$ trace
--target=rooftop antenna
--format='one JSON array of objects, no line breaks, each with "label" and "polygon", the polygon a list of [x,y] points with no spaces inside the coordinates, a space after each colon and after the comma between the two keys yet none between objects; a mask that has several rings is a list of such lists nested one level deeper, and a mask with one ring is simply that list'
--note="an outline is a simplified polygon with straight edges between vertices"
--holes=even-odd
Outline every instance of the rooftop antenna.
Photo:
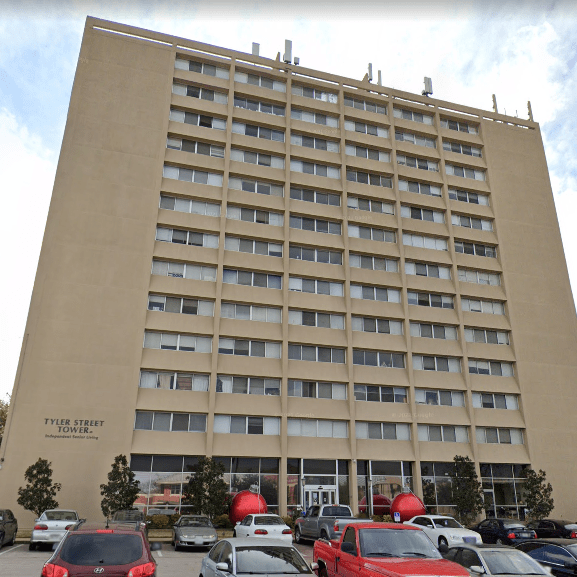
[{"label": "rooftop antenna", "polygon": [[527,103],[528,109],[528,113],[530,121],[532,122],[534,121],[533,116],[532,110],[531,103],[529,100]]},{"label": "rooftop antenna", "polygon": [[285,39],[285,51],[283,57],[283,61],[288,64],[292,63],[292,41],[287,39]]},{"label": "rooftop antenna", "polygon": [[257,56],[259,56],[260,44],[255,42],[252,42],[252,55]]},{"label": "rooftop antenna", "polygon": [[431,78],[427,77],[424,77],[424,90],[422,91],[422,95],[427,96],[429,96],[433,94],[432,82]]},{"label": "rooftop antenna", "polygon": [[381,70],[378,70],[378,85],[381,86],[382,86],[382,79]]},{"label": "rooftop antenna", "polygon": [[368,66],[368,82],[372,82],[373,78],[372,65],[372,63],[369,63]]},{"label": "rooftop antenna", "polygon": [[494,93],[492,96],[493,105],[493,109],[495,113],[498,113],[498,109],[497,105],[496,96]]}]

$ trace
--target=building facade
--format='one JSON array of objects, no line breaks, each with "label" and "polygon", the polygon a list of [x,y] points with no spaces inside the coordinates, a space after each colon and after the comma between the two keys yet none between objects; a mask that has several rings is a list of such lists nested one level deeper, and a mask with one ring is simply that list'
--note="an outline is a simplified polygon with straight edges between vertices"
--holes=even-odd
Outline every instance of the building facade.
[{"label": "building facade", "polygon": [[283,514],[316,501],[349,503],[355,511],[385,503],[408,485],[436,512],[452,512],[449,467],[455,454],[471,457],[483,482],[487,515],[524,516],[522,469],[545,469],[553,486],[558,516],[577,517],[572,479],[577,475],[575,448],[576,317],[538,124],[282,62],[88,17],[81,50],[5,438],[0,450],[0,500],[26,518],[15,502],[25,469],[41,456],[52,462],[55,481],[61,482],[60,505],[78,509],[82,516],[100,517],[100,490],[116,454],[128,454],[142,489],[136,505],[146,508],[180,508],[182,487],[199,455],[221,460],[232,493],[257,484],[271,509]]}]

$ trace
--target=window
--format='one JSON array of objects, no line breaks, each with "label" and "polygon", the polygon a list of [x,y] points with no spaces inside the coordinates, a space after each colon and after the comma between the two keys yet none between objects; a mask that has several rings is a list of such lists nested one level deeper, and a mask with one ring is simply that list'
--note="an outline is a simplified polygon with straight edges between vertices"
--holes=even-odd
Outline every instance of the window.
[{"label": "window", "polygon": [[373,186],[380,186],[390,188],[392,188],[392,177],[372,173],[368,173],[360,171],[357,171],[347,168],[346,175],[347,181],[356,182],[363,184],[369,184]]},{"label": "window", "polygon": [[292,84],[291,89],[292,94],[295,95],[318,100],[331,103],[337,103],[338,99],[337,94],[332,93],[313,88],[302,86],[296,84]]},{"label": "window", "polygon": [[395,243],[396,241],[396,232],[394,231],[378,228],[367,227],[363,226],[355,225],[348,223],[348,235],[351,237],[377,241]]},{"label": "window", "polygon": [[486,393],[476,392],[472,392],[472,403],[474,408],[483,408],[498,409],[515,410],[519,410],[518,396],[513,394]]},{"label": "window", "polygon": [[403,233],[403,244],[407,246],[413,246],[411,247],[448,251],[447,239],[432,237],[427,236],[407,233]]},{"label": "window", "polygon": [[355,424],[356,438],[359,439],[397,440],[410,440],[410,426],[409,424],[369,422],[357,421]]},{"label": "window", "polygon": [[439,166],[438,162],[421,158],[413,157],[400,154],[397,153],[397,162],[399,165],[416,168],[424,170],[439,172]]},{"label": "window", "polygon": [[489,205],[489,197],[483,194],[461,190],[453,189],[449,188],[448,192],[449,194],[449,198],[458,201],[487,206]]},{"label": "window", "polygon": [[403,403],[407,403],[407,389],[403,387],[380,386],[374,385],[356,384],[355,382],[354,389],[355,401],[378,402]]},{"label": "window", "polygon": [[450,175],[477,180],[480,181],[485,181],[485,173],[483,170],[479,170],[467,167],[459,166],[445,163],[446,174]]},{"label": "window", "polygon": [[387,114],[386,109],[386,105],[383,103],[377,103],[360,99],[355,99],[350,96],[346,95],[344,97],[344,105],[350,107],[360,110],[365,110],[369,112],[374,112],[380,114]]},{"label": "window", "polygon": [[410,332],[411,336],[447,340],[457,340],[457,326],[439,325],[426,323],[410,322]]},{"label": "window", "polygon": [[418,435],[419,441],[444,442],[452,442],[469,443],[468,427],[463,426],[443,425],[418,425]]},{"label": "window", "polygon": [[524,444],[523,433],[524,432],[520,429],[498,428],[488,427],[476,427],[476,435],[477,443],[486,444],[486,443],[493,444]]},{"label": "window", "polygon": [[405,205],[401,205],[401,217],[408,218],[418,220],[428,221],[438,223],[444,223],[445,221],[443,212],[417,207]]},{"label": "window", "polygon": [[218,235],[204,233],[179,229],[175,229],[157,226],[156,235],[156,240],[160,241],[201,247],[214,248],[218,248],[219,240]]},{"label": "window", "polygon": [[198,414],[144,411],[140,411],[136,410],[135,419],[134,430],[148,430],[178,432],[206,432],[206,415],[202,414]]},{"label": "window", "polygon": [[311,293],[315,294],[335,296],[344,296],[344,287],[343,283],[337,282],[333,282],[317,279],[303,278],[291,276],[289,278],[289,290],[299,292]]},{"label": "window", "polygon": [[283,248],[282,244],[268,242],[230,236],[225,236],[225,250],[241,252],[260,255],[265,255],[277,257],[282,257]]},{"label": "window", "polygon": [[347,204],[348,208],[357,210],[368,211],[377,213],[394,214],[394,204],[385,202],[348,195],[347,200]]},{"label": "window", "polygon": [[466,298],[462,298],[461,301],[462,310],[472,312],[480,312],[489,314],[504,315],[504,303],[496,301],[492,301],[478,300]]},{"label": "window", "polygon": [[417,355],[413,354],[413,369],[416,370],[435,371],[444,372],[461,373],[461,362],[459,358],[439,356],[431,356]]},{"label": "window", "polygon": [[221,305],[221,317],[230,319],[247,320],[275,323],[282,323],[282,308],[277,308],[243,304],[237,303],[223,302]]},{"label": "window", "polygon": [[512,363],[496,361],[490,361],[475,359],[469,359],[469,373],[472,374],[486,375],[508,377],[514,376],[513,367]]},{"label": "window", "polygon": [[290,190],[290,198],[292,199],[334,206],[340,206],[341,203],[340,198],[340,194],[321,192],[308,189],[303,189],[291,187]]},{"label": "window", "polygon": [[473,146],[456,142],[447,141],[443,141],[443,150],[452,152],[481,158],[482,156],[481,149]]},{"label": "window", "polygon": [[239,97],[235,95],[234,98],[234,107],[236,107],[250,110],[284,117],[285,115],[285,107],[281,105],[247,99]]},{"label": "window", "polygon": [[372,270],[377,270],[391,272],[398,272],[398,261],[394,259],[387,259],[379,257],[374,257],[369,255],[365,255],[350,253],[349,260],[350,267]]},{"label": "window", "polygon": [[141,370],[139,388],[147,388],[171,390],[183,390],[203,392],[207,392],[209,388],[210,375],[204,374],[183,373],[177,372],[153,371]]},{"label": "window", "polygon": [[345,363],[345,349],[337,348],[311,346],[307,345],[289,343],[289,350],[288,352],[290,360],[297,360],[343,364]]},{"label": "window", "polygon": [[444,295],[432,293],[423,293],[407,291],[408,304],[422,306],[428,306],[438,308],[444,308],[453,309],[454,307],[453,297],[449,295]]},{"label": "window", "polygon": [[235,177],[230,177],[228,183],[228,188],[261,194],[282,197],[283,195],[283,186],[281,185],[263,181],[255,181],[243,178]]},{"label": "window", "polygon": [[168,165],[164,165],[163,170],[163,177],[187,182],[191,182],[199,184],[205,184],[213,186],[222,186],[223,182],[223,178],[222,174],[211,173],[202,171]]},{"label": "window", "polygon": [[289,309],[288,323],[292,325],[297,325],[336,329],[344,329],[344,315],[340,314],[334,314],[322,312],[309,311]]},{"label": "window", "polygon": [[388,138],[389,134],[388,128],[381,126],[374,125],[351,120],[345,120],[345,130],[358,133],[372,135],[384,138]]},{"label": "window", "polygon": [[149,331],[145,331],[144,340],[144,348],[193,352],[208,353],[212,352],[212,337],[202,336],[190,334],[185,334],[165,333]]},{"label": "window", "polygon": [[212,266],[207,266],[189,263],[170,262],[158,260],[153,260],[152,265],[152,274],[162,276],[166,276],[178,278],[184,278],[196,280],[202,280],[216,282],[216,267]]},{"label": "window", "polygon": [[340,179],[340,169],[336,167],[297,160],[290,160],[290,167],[291,171],[308,174],[326,177],[334,179]]},{"label": "window", "polygon": [[433,125],[433,116],[428,115],[418,112],[400,108],[394,107],[393,112],[394,117],[421,123],[429,125]]},{"label": "window", "polygon": [[494,344],[505,345],[509,345],[509,335],[507,331],[500,331],[496,330],[465,327],[465,342]]},{"label": "window", "polygon": [[229,70],[225,68],[220,67],[210,64],[181,58],[177,57],[175,61],[175,68],[194,72],[225,79],[229,79]]},{"label": "window", "polygon": [[452,224],[455,226],[459,226],[467,228],[471,228],[479,230],[493,231],[493,224],[491,220],[482,219],[478,218],[455,214],[453,212],[452,217]]},{"label": "window", "polygon": [[493,246],[476,243],[471,243],[462,241],[454,240],[455,252],[460,253],[495,258],[497,257],[497,248]]},{"label": "window", "polygon": [[445,128],[456,131],[472,134],[478,134],[478,128],[475,126],[465,123],[466,122],[452,120],[441,118],[441,128]]},{"label": "window", "polygon": [[177,150],[220,158],[224,158],[224,147],[212,144],[207,144],[207,143],[172,137],[168,137],[166,148]]},{"label": "window", "polygon": [[334,128],[338,128],[339,124],[338,117],[330,116],[323,113],[309,111],[296,108],[291,108],[291,119],[296,120],[300,120],[309,123],[324,125]]},{"label": "window", "polygon": [[[186,85],[175,82],[173,84],[172,91],[174,94],[196,98],[215,102],[221,104],[228,104],[228,96],[227,94],[210,89],[193,85]],[[227,73],[228,78],[228,70]]]},{"label": "window", "polygon": [[160,200],[160,209],[170,210],[187,213],[197,214],[216,217],[220,216],[220,204],[201,201],[169,196],[161,193]]},{"label": "window", "polygon": [[282,213],[270,212],[262,210],[243,207],[227,204],[227,218],[230,219],[254,223],[267,224],[273,226],[283,226],[284,222],[284,216]]},{"label": "window", "polygon": [[228,338],[220,337],[219,342],[218,354],[223,354],[243,356],[274,358],[281,359],[281,343],[275,342],[251,340]]},{"label": "window", "polygon": [[465,399],[464,392],[460,391],[440,390],[419,389],[415,389],[415,402],[418,404],[437,405],[444,406],[452,406],[465,407]]},{"label": "window", "polygon": [[274,90],[280,92],[286,92],[286,86],[285,82],[274,80],[268,77],[245,73],[237,71],[233,79],[237,82],[248,84]]},{"label": "window", "polygon": [[201,316],[214,316],[214,301],[210,301],[187,298],[165,296],[161,295],[149,294],[148,310],[196,315]]},{"label": "window", "polygon": [[403,353],[397,353],[371,350],[353,349],[353,365],[374,366],[393,368],[405,368],[405,357]]},{"label": "window", "polygon": [[287,421],[287,435],[292,436],[318,437],[341,438],[348,438],[348,423],[345,421],[319,420],[313,419],[293,419],[289,418]]},{"label": "window", "polygon": [[282,289],[282,276],[253,271],[237,270],[224,268],[223,271],[223,283],[275,289]]},{"label": "window", "polygon": [[451,271],[450,267],[428,263],[405,261],[405,273],[408,275],[413,275],[444,279],[450,280],[451,276],[450,271]]},{"label": "window", "polygon": [[325,249],[318,249],[296,246],[291,244],[289,247],[289,258],[306,261],[342,265],[342,253],[338,251],[333,251]]},{"label": "window", "polygon": [[259,395],[280,396],[280,379],[225,375],[217,375],[216,393],[223,393]]},{"label": "window", "polygon": [[346,154],[350,156],[374,160],[384,162],[390,162],[390,153],[387,151],[382,151],[365,147],[350,144],[346,144]]},{"label": "window", "polygon": [[220,130],[226,130],[226,119],[222,119],[200,114],[171,108],[170,110],[169,119],[172,121],[184,123],[192,125]]},{"label": "window", "polygon": [[409,142],[416,145],[431,148],[436,148],[436,139],[417,134],[395,130],[395,140],[403,142]]},{"label": "window", "polygon": [[280,417],[259,417],[255,416],[225,415],[215,415],[214,420],[214,433],[260,435],[280,435]]},{"label": "window", "polygon": [[298,229],[337,235],[341,235],[341,223],[319,219],[303,217],[292,214],[290,216],[290,228]]},{"label": "window", "polygon": [[276,130],[261,126],[255,125],[251,125],[233,121],[232,126],[232,132],[239,134],[273,141],[284,142],[285,136],[284,131]]},{"label": "window", "polygon": [[347,385],[343,383],[319,382],[288,379],[288,396],[310,398],[341,400],[346,400],[347,396]]},{"label": "window", "polygon": [[396,335],[403,335],[403,325],[402,321],[382,318],[352,316],[351,321],[353,331],[357,331],[377,333]]},{"label": "window", "polygon": [[428,183],[424,183],[399,179],[399,190],[411,192],[430,196],[441,197],[441,186],[433,185]]},{"label": "window", "polygon": [[400,290],[397,289],[363,285],[350,284],[350,294],[351,298],[355,298],[367,300],[374,300],[384,302],[400,303]]},{"label": "window", "polygon": [[268,154],[260,153],[232,148],[230,154],[230,159],[235,161],[253,164],[280,169],[284,169],[285,164],[284,162],[284,158],[275,156]]},{"label": "window", "polygon": [[331,152],[339,152],[340,150],[339,142],[303,135],[291,133],[291,144]]}]

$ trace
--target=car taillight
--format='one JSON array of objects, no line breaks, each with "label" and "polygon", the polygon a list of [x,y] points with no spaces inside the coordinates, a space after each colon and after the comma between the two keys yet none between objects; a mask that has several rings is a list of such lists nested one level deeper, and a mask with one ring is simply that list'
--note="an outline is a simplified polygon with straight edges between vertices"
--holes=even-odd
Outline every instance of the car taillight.
[{"label": "car taillight", "polygon": [[282,534],[292,534],[292,530],[290,529],[286,529],[282,531]]},{"label": "car taillight", "polygon": [[111,529],[99,529],[95,531],[98,533],[113,533],[113,530]]},{"label": "car taillight", "polygon": [[339,531],[339,525],[338,521],[335,521],[334,523],[333,530],[338,533]]},{"label": "car taillight", "polygon": [[41,575],[43,577],[68,577],[68,572],[66,568],[52,564],[46,563],[43,568]]},{"label": "car taillight", "polygon": [[140,565],[138,565],[132,568],[131,569],[128,574],[128,577],[148,577],[153,576],[155,571],[156,565],[154,562],[150,562]]},{"label": "car taillight", "polygon": [[256,529],[254,532],[255,535],[264,535],[268,534],[268,531],[263,529]]},{"label": "car taillight", "polygon": [[512,532],[507,535],[507,538],[511,539],[515,539],[516,537],[515,533]]},{"label": "car taillight", "polygon": [[70,524],[66,526],[65,529],[65,530],[69,530],[72,526],[73,527],[74,524]]},{"label": "car taillight", "polygon": [[533,534],[533,538],[537,538],[538,537],[535,531]]},{"label": "car taillight", "polygon": [[571,538],[577,538],[577,533],[576,531],[572,531],[570,537]]},{"label": "car taillight", "polygon": [[39,524],[34,526],[34,530],[46,530],[48,529],[47,525],[41,524]]}]

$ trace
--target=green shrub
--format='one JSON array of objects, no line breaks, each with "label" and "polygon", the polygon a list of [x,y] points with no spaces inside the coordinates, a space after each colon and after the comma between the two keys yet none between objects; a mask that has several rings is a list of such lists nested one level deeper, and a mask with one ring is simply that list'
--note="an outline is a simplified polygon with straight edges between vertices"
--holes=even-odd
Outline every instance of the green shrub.
[{"label": "green shrub", "polygon": [[172,526],[176,524],[182,515],[180,513],[176,513],[169,516],[169,526]]},{"label": "green shrub", "polygon": [[233,528],[233,525],[229,518],[230,517],[226,514],[221,514],[213,519],[213,524],[217,527],[222,529],[229,530]]},{"label": "green shrub", "polygon": [[170,519],[167,515],[158,514],[158,515],[147,516],[145,521],[150,522],[149,527],[155,529],[163,529],[169,527]]},{"label": "green shrub", "polygon": [[365,512],[360,512],[356,514],[355,517],[361,519],[368,519],[368,514]]},{"label": "green shrub", "polygon": [[288,516],[283,516],[282,518],[285,524],[290,527],[293,532],[294,532],[295,526],[295,519],[291,516],[286,515]]}]

